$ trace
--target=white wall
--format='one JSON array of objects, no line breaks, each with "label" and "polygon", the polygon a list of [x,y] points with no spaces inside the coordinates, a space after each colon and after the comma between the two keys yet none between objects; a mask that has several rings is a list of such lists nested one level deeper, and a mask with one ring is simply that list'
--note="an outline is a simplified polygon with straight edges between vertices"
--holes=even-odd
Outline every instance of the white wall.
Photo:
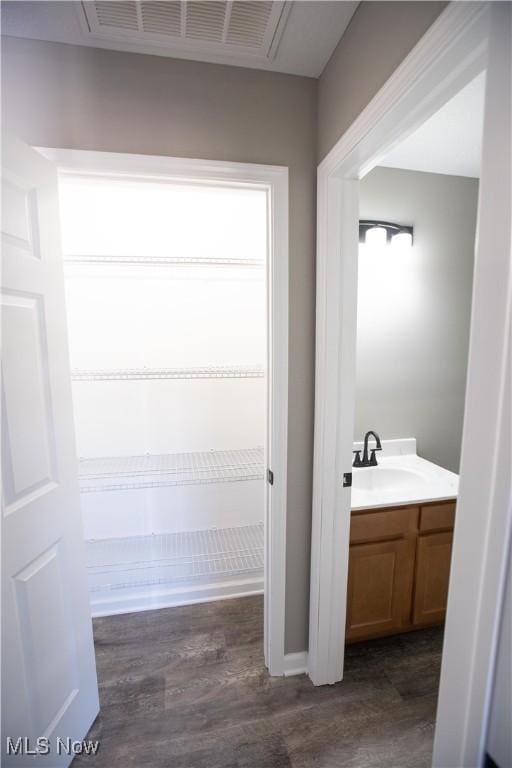
[{"label": "white wall", "polygon": [[[73,399],[78,457],[96,460],[95,473],[107,470],[103,457],[136,457],[137,471],[123,463],[124,476],[110,479],[130,486],[120,491],[100,490],[104,482],[87,481],[97,490],[81,494],[86,539],[115,538],[169,532],[226,528],[264,522],[263,466],[257,470],[262,479],[174,487],[170,477],[139,475],[140,457],[201,452],[202,481],[209,475],[203,461],[209,462],[211,451],[235,451],[222,461],[247,460],[247,449],[263,452],[265,437],[265,381],[264,377],[199,378],[147,377],[147,371],[207,367],[264,369],[266,356],[265,265],[267,250],[267,196],[265,191],[208,185],[137,182],[123,180],[64,177],[60,184],[60,194],[71,366],[84,377],[73,381]],[[204,263],[154,264],[152,259],[200,259]],[[96,371],[118,371],[107,380],[98,381]],[[97,256],[97,263],[77,263],[73,258]],[[198,455],[183,460],[199,465]],[[128,380],[119,377],[131,372],[138,375]],[[126,258],[128,264],[104,260]],[[164,487],[140,488],[154,482]],[[243,266],[228,260],[247,260]]]},{"label": "white wall", "polygon": [[419,455],[456,472],[459,468],[469,333],[478,180],[474,179],[377,167],[361,181],[360,218],[375,218],[414,226],[414,244],[409,254],[398,254],[388,248],[375,255],[361,253],[359,261],[358,327],[355,439],[360,439],[368,429],[375,429],[383,439],[416,436]]}]

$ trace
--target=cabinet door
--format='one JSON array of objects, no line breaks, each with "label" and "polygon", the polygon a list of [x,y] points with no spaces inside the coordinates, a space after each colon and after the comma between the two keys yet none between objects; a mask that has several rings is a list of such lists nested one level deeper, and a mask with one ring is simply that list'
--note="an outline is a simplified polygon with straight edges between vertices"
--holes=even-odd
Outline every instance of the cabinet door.
[{"label": "cabinet door", "polygon": [[352,545],[350,549],[348,587],[347,622],[346,634],[347,640],[357,640],[397,632],[410,625],[413,577],[414,571],[414,539],[404,538],[396,540],[367,544]]},{"label": "cabinet door", "polygon": [[417,546],[415,590],[413,613],[413,624],[418,625],[436,624],[444,621],[446,608],[449,580],[453,533],[448,531],[443,533],[431,534],[419,537]]}]

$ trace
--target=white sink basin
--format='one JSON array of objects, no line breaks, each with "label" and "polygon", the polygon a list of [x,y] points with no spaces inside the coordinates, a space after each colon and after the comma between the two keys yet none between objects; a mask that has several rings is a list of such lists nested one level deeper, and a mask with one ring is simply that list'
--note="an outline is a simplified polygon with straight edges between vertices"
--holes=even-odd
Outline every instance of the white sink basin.
[{"label": "white sink basin", "polygon": [[421,473],[410,469],[398,467],[394,468],[377,466],[368,468],[355,469],[353,475],[353,488],[357,490],[372,492],[389,491],[393,490],[402,491],[417,489],[418,485],[422,485],[427,482],[427,478]]},{"label": "white sink basin", "polygon": [[[382,441],[383,450],[377,457],[378,465],[374,467],[353,468],[352,473],[351,506],[354,511],[408,504],[418,504],[438,500],[456,498],[458,491],[458,475],[416,455],[416,443],[414,439],[401,440]],[[354,443],[354,450],[362,451],[364,446],[360,443]]]}]

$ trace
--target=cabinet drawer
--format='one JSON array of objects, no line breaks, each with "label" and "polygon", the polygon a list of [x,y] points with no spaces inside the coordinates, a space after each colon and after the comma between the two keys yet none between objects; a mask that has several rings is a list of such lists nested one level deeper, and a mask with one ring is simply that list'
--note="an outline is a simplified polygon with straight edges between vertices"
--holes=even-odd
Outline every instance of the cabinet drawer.
[{"label": "cabinet drawer", "polygon": [[398,538],[408,533],[417,531],[419,509],[416,507],[403,507],[399,508],[379,509],[373,512],[353,513],[351,517],[350,544]]},{"label": "cabinet drawer", "polygon": [[449,502],[445,503],[421,507],[420,522],[420,532],[438,530],[451,530],[454,528],[455,516],[455,510],[456,502]]}]

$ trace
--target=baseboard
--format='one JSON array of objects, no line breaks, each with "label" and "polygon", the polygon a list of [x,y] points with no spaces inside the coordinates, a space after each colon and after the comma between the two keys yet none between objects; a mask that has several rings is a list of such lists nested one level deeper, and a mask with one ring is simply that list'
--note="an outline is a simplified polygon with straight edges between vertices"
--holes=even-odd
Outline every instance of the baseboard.
[{"label": "baseboard", "polygon": [[148,588],[144,591],[127,590],[113,590],[114,594],[97,596],[93,594],[91,600],[91,612],[93,618],[118,614],[135,612],[205,602],[215,601],[263,593],[263,580],[259,578],[235,580],[231,582],[219,582],[208,585],[199,585],[167,590],[159,590]]},{"label": "baseboard", "polygon": [[284,676],[287,677],[307,673],[308,669],[308,655],[306,651],[287,654],[284,655]]}]

